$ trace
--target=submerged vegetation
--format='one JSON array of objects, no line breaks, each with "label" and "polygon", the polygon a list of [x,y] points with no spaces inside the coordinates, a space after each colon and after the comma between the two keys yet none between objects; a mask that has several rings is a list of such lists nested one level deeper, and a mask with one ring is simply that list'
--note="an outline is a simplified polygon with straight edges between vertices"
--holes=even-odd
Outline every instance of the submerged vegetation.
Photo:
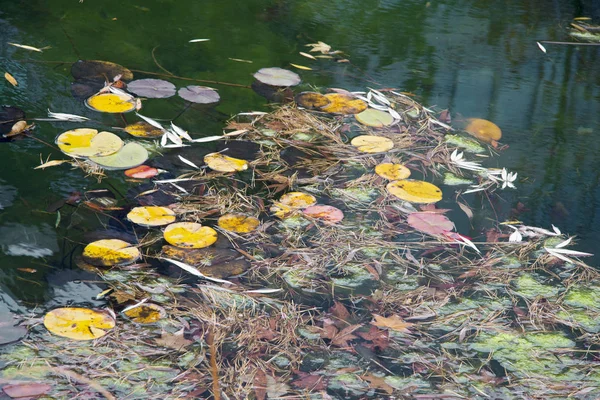
[{"label": "submerged vegetation", "polygon": [[[251,88],[270,99],[280,101],[271,112],[242,112],[229,119],[221,136],[200,137],[170,121],[159,120],[141,113],[147,98],[166,99],[177,94],[193,107],[209,107],[221,100],[217,90],[197,85],[178,89],[172,82],[154,79],[135,80],[130,70],[113,63],[80,60],[73,65],[73,93],[95,111],[116,114],[119,130],[71,113],[49,113],[50,119],[76,124],[55,139],[64,159],[48,160],[36,168],[77,168],[101,181],[108,175],[127,179],[127,194],[95,189],[74,200],[74,211],[63,210],[56,224],[66,224],[78,211],[94,212],[103,225],[97,240],[74,245],[74,265],[96,274],[108,287],[96,297],[107,302],[103,310],[66,306],[33,316],[16,327],[8,315],[0,323],[9,327],[0,336],[4,351],[0,355],[2,388],[9,397],[155,399],[188,398],[423,398],[597,398],[600,379],[596,354],[599,348],[597,271],[578,260],[587,254],[567,249],[572,240],[558,230],[526,226],[516,221],[496,222],[481,241],[457,232],[448,210],[435,204],[454,198],[467,219],[475,213],[458,195],[475,191],[489,198],[518,186],[517,174],[491,166],[495,152],[502,150],[500,128],[488,120],[471,119],[451,124],[449,113],[431,111],[401,91],[365,89],[364,93],[304,86],[296,73],[279,68],[259,69]],[[9,140],[36,135],[21,109],[4,106],[0,114],[2,134]],[[304,57],[346,61],[341,53],[318,41]],[[127,121],[123,113],[136,110],[135,122]]]}]

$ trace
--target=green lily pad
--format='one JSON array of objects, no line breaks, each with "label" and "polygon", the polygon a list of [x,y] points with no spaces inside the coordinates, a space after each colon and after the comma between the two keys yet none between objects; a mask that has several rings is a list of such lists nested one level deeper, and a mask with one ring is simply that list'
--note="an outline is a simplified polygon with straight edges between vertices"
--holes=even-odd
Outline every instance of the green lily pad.
[{"label": "green lily pad", "polygon": [[148,158],[148,150],[139,144],[134,142],[126,143],[118,152],[107,156],[91,157],[89,159],[103,168],[111,170],[120,170],[132,168],[143,164]]},{"label": "green lily pad", "polygon": [[355,115],[356,120],[362,124],[367,126],[380,128],[391,125],[394,121],[394,118],[387,112],[375,109],[371,109],[369,108]]}]

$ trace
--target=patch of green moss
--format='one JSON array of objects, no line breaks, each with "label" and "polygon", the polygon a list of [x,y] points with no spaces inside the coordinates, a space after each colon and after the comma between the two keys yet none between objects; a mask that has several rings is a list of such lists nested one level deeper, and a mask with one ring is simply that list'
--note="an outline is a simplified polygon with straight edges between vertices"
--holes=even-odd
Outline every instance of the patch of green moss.
[{"label": "patch of green moss", "polygon": [[372,201],[378,197],[380,192],[374,189],[355,187],[350,188],[345,188],[347,189],[337,188],[333,189],[333,197],[343,197],[352,199],[359,202],[368,203]]},{"label": "patch of green moss", "polygon": [[600,288],[596,287],[582,288],[584,287],[571,287],[567,292],[563,300],[564,304],[576,307],[592,309],[596,310],[600,309]]},{"label": "patch of green moss", "polygon": [[469,185],[474,184],[474,181],[472,180],[461,177],[449,172],[448,172],[444,174],[444,179],[443,183],[446,185],[450,186]]},{"label": "patch of green moss", "polygon": [[358,396],[365,394],[369,389],[369,384],[365,381],[355,374],[351,373],[346,373],[342,374],[337,374],[332,377],[329,381],[328,386],[328,390],[337,392],[341,392],[345,395]]},{"label": "patch of green moss", "polygon": [[536,280],[531,274],[523,274],[513,281],[513,285],[515,288],[515,292],[523,297],[530,299],[533,299],[538,297],[549,298],[555,297],[559,292],[559,288],[554,286],[549,285],[545,285]]},{"label": "patch of green moss", "polygon": [[365,293],[376,287],[378,282],[374,276],[365,268],[360,265],[354,265],[350,264],[343,267],[342,271],[338,274],[337,270],[331,280],[337,293],[338,292],[358,292]]},{"label": "patch of green moss", "polygon": [[419,389],[430,389],[431,387],[430,383],[418,378],[412,377],[386,376],[383,381],[395,389],[402,391],[405,391],[410,388],[411,393],[419,393]]},{"label": "patch of green moss", "polygon": [[445,135],[445,143],[456,146],[460,148],[469,153],[479,154],[480,153],[484,153],[488,150],[478,142],[476,140],[462,136],[456,135]]},{"label": "patch of green moss", "polygon": [[568,311],[564,310],[556,313],[556,318],[563,321],[569,325],[578,327],[588,332],[595,333],[600,332],[600,319],[598,314],[590,314],[589,311],[581,310],[572,310]]}]

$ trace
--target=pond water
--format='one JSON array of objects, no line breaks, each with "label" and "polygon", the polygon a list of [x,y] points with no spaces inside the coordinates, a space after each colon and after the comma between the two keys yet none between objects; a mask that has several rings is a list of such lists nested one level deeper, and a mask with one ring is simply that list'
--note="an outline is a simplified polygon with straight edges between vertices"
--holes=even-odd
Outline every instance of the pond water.
[{"label": "pond water", "polygon": [[[449,108],[454,118],[475,117],[492,120],[503,129],[502,143],[509,147],[491,160],[489,166],[503,166],[519,174],[515,189],[492,199],[494,213],[490,213],[486,197],[475,193],[463,198],[476,209],[485,205],[488,210],[475,218],[473,227],[459,211],[452,211],[460,232],[480,239],[484,228],[498,221],[517,218],[530,225],[548,228],[553,224],[579,239],[574,249],[596,253],[600,221],[600,48],[546,44],[546,55],[536,46],[536,40],[567,40],[566,28],[574,17],[598,13],[590,2],[558,0],[546,2],[512,0],[368,1],[178,1],[155,0],[127,2],[114,1],[34,0],[26,2],[0,2],[0,67],[18,79],[17,89],[4,82],[0,86],[0,102],[22,108],[29,118],[46,116],[47,110],[99,117],[71,96],[70,65],[78,59],[112,60],[133,70],[137,77],[146,77],[142,71],[162,73],[160,66],[178,76],[250,85],[254,71],[267,66],[290,68],[289,63],[309,65],[310,61],[298,54],[307,44],[322,41],[344,52],[351,63],[316,62],[314,71],[298,71],[304,81],[319,87],[337,87],[353,90],[372,88],[394,88],[414,94],[420,103],[440,109]],[[19,312],[39,304],[54,305],[87,302],[100,291],[90,275],[71,268],[71,252],[84,233],[98,225],[92,212],[59,224],[51,205],[78,191],[102,187],[126,188],[123,179],[115,173],[100,184],[76,170],[57,168],[33,171],[43,157],[62,158],[39,141],[25,140],[0,144],[0,249],[0,307]],[[225,121],[238,111],[268,110],[265,100],[250,89],[211,84],[220,91],[221,102],[214,110],[187,110],[176,122],[201,135],[220,135]],[[174,118],[186,107],[182,99],[167,102],[147,101],[143,114],[166,119]],[[73,124],[39,122],[34,135],[49,143],[60,133],[71,128]],[[19,49],[6,42],[52,47],[41,53]],[[121,122],[105,115],[101,121],[110,126]],[[598,265],[600,252],[588,262]],[[209,38],[206,42],[188,43],[196,38]]]}]

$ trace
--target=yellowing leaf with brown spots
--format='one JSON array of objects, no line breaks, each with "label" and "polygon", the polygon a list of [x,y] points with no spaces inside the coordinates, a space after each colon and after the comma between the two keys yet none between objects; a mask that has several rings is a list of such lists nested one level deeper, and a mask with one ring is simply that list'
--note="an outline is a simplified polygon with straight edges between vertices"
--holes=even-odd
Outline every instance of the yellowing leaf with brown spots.
[{"label": "yellowing leaf with brown spots", "polygon": [[316,198],[312,195],[301,192],[288,192],[279,199],[279,203],[291,208],[297,209],[304,208],[316,204]]},{"label": "yellowing leaf with brown spots", "polygon": [[146,138],[155,138],[160,137],[166,132],[144,121],[141,121],[136,123],[128,125],[123,129],[128,133],[133,136],[137,137]]},{"label": "yellowing leaf with brown spots", "polygon": [[155,304],[149,303],[144,303],[129,309],[127,309],[122,313],[133,321],[140,324],[150,324],[155,323],[167,315],[165,309]]},{"label": "yellowing leaf with brown spots", "polygon": [[109,313],[97,311],[85,308],[57,308],[47,313],[44,318],[44,326],[52,333],[61,336],[76,340],[91,340],[99,338],[107,334],[110,329],[114,328],[115,324],[115,320]]},{"label": "yellowing leaf with brown spots", "polygon": [[442,199],[442,191],[436,186],[427,182],[415,180],[397,180],[389,183],[386,188],[389,193],[399,198],[399,199],[414,203],[424,203],[422,204],[434,203]]},{"label": "yellowing leaf with brown spots", "polygon": [[134,208],[127,214],[127,218],[132,222],[139,225],[149,227],[166,225],[175,222],[176,218],[174,211],[166,207],[154,206],[143,206]]},{"label": "yellowing leaf with brown spots", "polygon": [[6,72],[5,72],[4,76],[7,81],[12,85],[16,87],[17,85],[18,87],[18,83],[17,81],[10,73]]},{"label": "yellowing leaf with brown spots", "polygon": [[88,107],[96,111],[110,113],[124,113],[132,111],[136,108],[136,105],[133,97],[125,94],[107,93],[99,93],[85,100]]},{"label": "yellowing leaf with brown spots", "polygon": [[213,170],[221,172],[229,172],[242,171],[248,169],[248,163],[244,160],[226,156],[220,153],[209,153],[204,158],[204,162]]},{"label": "yellowing leaf with brown spots", "polygon": [[375,167],[376,174],[385,179],[392,180],[400,180],[408,178],[411,174],[411,172],[408,168],[401,164],[389,163],[381,163]]},{"label": "yellowing leaf with brown spots", "polygon": [[171,224],[166,227],[163,235],[165,240],[173,246],[184,248],[202,248],[210,246],[217,241],[218,236],[216,231],[209,227],[205,227],[200,224],[192,222],[179,222]]},{"label": "yellowing leaf with brown spots", "polygon": [[482,141],[491,144],[495,147],[502,136],[501,129],[497,125],[490,121],[484,119],[472,118],[467,120],[468,124],[465,128],[465,131]]},{"label": "yellowing leaf with brown spots", "polygon": [[230,214],[232,213],[221,216],[218,220],[218,226],[226,230],[238,233],[246,233],[250,232],[254,230],[259,226],[260,222],[257,218],[251,216],[247,216],[242,214]]},{"label": "yellowing leaf with brown spots", "polygon": [[316,92],[302,92],[295,96],[295,101],[298,106],[303,107],[309,109],[316,109],[321,108],[326,106],[331,103],[326,96],[320,93]]},{"label": "yellowing leaf with brown spots", "polygon": [[398,332],[410,333],[409,328],[413,326],[414,324],[406,322],[401,318],[397,315],[393,315],[390,317],[384,317],[379,315],[373,314],[375,320],[370,323],[380,328],[384,328],[391,329]]},{"label": "yellowing leaf with brown spots", "polygon": [[367,109],[367,103],[362,100],[353,97],[345,94],[334,93],[330,93],[325,95],[325,96],[330,103],[326,106],[319,108],[324,112],[340,114],[357,114]]},{"label": "yellowing leaf with brown spots", "polygon": [[356,136],[353,140],[352,138],[351,144],[356,147],[359,151],[369,153],[376,153],[388,151],[394,147],[393,141],[385,137],[380,136],[366,135]]},{"label": "yellowing leaf with brown spots", "polygon": [[118,239],[103,239],[88,244],[84,249],[82,256],[83,260],[88,263],[95,266],[110,266],[131,264],[140,258],[141,254],[137,248],[126,242]]}]

